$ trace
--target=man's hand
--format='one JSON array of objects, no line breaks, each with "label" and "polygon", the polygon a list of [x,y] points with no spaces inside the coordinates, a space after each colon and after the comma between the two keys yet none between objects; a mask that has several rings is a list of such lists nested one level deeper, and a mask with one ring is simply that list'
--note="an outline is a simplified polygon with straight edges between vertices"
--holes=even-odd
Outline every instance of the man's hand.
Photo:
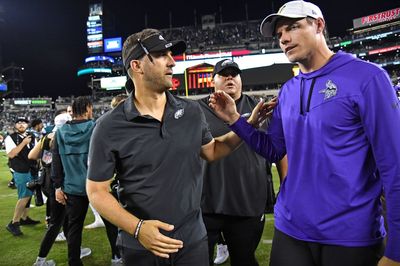
[{"label": "man's hand", "polygon": [[217,91],[210,95],[209,104],[209,105],[220,119],[231,125],[239,119],[240,115],[237,111],[235,101],[226,93],[222,91]]},{"label": "man's hand", "polygon": [[268,102],[266,104],[262,98],[260,101],[257,105],[253,110],[251,115],[247,121],[249,123],[253,125],[253,127],[257,128],[261,127],[265,120],[271,116],[274,108],[275,108],[278,102],[276,97],[274,97]]},{"label": "man's hand", "polygon": [[57,188],[55,192],[56,200],[58,202],[61,204],[66,205],[66,201],[67,197],[61,189],[62,188]]},{"label": "man's hand", "polygon": [[142,225],[140,229],[138,239],[141,244],[147,249],[157,256],[165,258],[169,258],[169,254],[178,252],[179,249],[183,247],[183,241],[179,240],[168,237],[160,233],[160,229],[166,231],[172,231],[175,227],[157,220],[145,220]]},{"label": "man's hand", "polygon": [[383,256],[379,262],[378,261],[378,266],[400,266],[400,262],[397,262],[390,259],[384,256],[384,258]]},{"label": "man's hand", "polygon": [[22,142],[24,145],[28,145],[31,141],[32,140],[32,136],[30,135],[26,136],[22,141]]}]

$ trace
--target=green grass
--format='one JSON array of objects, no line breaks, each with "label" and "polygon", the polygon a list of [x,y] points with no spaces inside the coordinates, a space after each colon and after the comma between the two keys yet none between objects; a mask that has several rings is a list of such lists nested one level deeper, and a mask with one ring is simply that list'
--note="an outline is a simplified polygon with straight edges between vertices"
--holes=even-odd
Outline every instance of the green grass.
[{"label": "green grass", "polygon": [[[34,219],[42,221],[39,225],[31,226],[21,226],[24,235],[20,237],[13,237],[5,228],[12,218],[15,205],[17,198],[17,191],[6,187],[11,177],[7,164],[7,158],[3,150],[0,154],[0,248],[1,252],[0,261],[0,266],[8,266],[12,265],[23,266],[32,265],[37,257],[41,241],[46,229],[44,221],[45,215],[45,206],[31,208],[29,215]],[[95,229],[84,229],[82,246],[92,248],[92,255],[83,259],[83,263],[88,266],[97,266],[110,265],[111,253],[105,230],[104,228],[99,228]],[[271,245],[269,241],[272,239],[273,231],[273,222],[272,215],[266,215],[266,222],[263,235],[257,250],[256,255],[261,266],[266,266],[269,262],[269,256]],[[55,260],[58,266],[68,265],[67,260],[67,249],[66,242],[56,242],[53,246],[47,258]],[[90,224],[94,219],[91,211],[89,209],[86,219],[85,224]],[[278,186],[278,178],[274,167],[274,181],[276,186]],[[230,266],[229,261],[223,265]]]}]

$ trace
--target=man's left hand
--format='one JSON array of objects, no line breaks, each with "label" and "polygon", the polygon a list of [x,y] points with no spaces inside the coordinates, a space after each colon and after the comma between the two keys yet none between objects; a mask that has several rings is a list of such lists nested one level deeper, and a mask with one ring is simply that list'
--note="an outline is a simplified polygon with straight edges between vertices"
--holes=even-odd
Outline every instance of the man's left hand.
[{"label": "man's left hand", "polygon": [[268,102],[266,104],[262,98],[259,103],[257,105],[253,110],[251,115],[247,121],[249,123],[254,127],[257,128],[261,127],[262,125],[266,120],[268,118],[272,116],[273,109],[276,107],[277,103],[277,97],[276,96]]}]

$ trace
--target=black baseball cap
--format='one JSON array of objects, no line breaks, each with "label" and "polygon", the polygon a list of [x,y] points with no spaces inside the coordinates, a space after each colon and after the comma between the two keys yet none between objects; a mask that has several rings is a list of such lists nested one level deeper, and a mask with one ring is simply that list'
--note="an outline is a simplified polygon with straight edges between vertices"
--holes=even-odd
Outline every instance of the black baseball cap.
[{"label": "black baseball cap", "polygon": [[29,124],[29,120],[27,118],[23,117],[17,117],[15,121],[15,124],[22,121],[23,122],[27,123],[28,124]]},{"label": "black baseball cap", "polygon": [[233,61],[229,59],[225,59],[216,63],[216,64],[213,71],[213,77],[217,74],[218,74],[222,71],[228,68],[236,69],[234,70],[237,71],[237,73],[241,73],[242,72],[239,67],[238,64]]},{"label": "black baseball cap", "polygon": [[147,54],[154,52],[159,52],[167,50],[171,51],[173,55],[178,55],[184,53],[186,50],[186,44],[183,40],[173,41],[166,41],[162,35],[158,33],[150,36],[143,40],[139,39],[135,40],[132,45],[127,47],[125,44],[122,52],[123,62],[126,70],[130,68],[130,63],[132,60],[136,60]]}]

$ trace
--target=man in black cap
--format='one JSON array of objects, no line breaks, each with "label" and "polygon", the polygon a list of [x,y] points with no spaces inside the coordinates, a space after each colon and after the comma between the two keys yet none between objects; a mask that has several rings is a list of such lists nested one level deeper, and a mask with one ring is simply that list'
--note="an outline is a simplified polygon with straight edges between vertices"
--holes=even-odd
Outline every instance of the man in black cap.
[{"label": "man in black cap", "polygon": [[13,174],[17,188],[18,194],[18,200],[15,209],[13,219],[6,227],[7,230],[15,236],[23,235],[20,229],[20,222],[26,225],[39,223],[35,221],[28,217],[28,212],[29,208],[26,207],[30,199],[33,194],[31,190],[27,188],[26,183],[32,181],[31,169],[37,161],[28,159],[28,154],[35,144],[35,139],[26,132],[29,121],[23,117],[18,117],[15,122],[15,132],[6,137],[5,144],[6,151],[10,164],[10,168],[14,169],[14,174]]},{"label": "man in black cap", "polygon": [[[202,206],[203,217],[207,231],[209,247],[209,263],[213,266],[213,254],[220,232],[222,232],[229,251],[231,265],[238,265],[242,266],[249,265],[259,265],[254,255],[262,235],[264,224],[264,213],[273,211],[274,195],[272,187],[272,181],[271,164],[246,145],[242,145],[226,157],[214,162],[207,163],[204,172],[204,181],[201,208]],[[229,59],[220,60],[215,66],[213,73],[213,83],[216,91],[223,91],[232,97],[235,101],[238,112],[244,117],[248,117],[259,101],[252,97],[242,93],[241,71],[237,63]],[[216,137],[230,132],[228,125],[221,121],[209,106],[209,97],[199,100],[212,134]],[[285,175],[286,169],[286,157],[280,165],[279,172]]]},{"label": "man in black cap", "polygon": [[[200,207],[202,184],[202,166],[200,157],[210,161],[220,158],[235,149],[240,143],[236,135],[232,134],[216,139],[212,137],[199,104],[190,100],[178,98],[169,93],[172,83],[173,68],[175,64],[173,55],[184,53],[186,45],[183,41],[171,42],[166,41],[158,30],[146,29],[128,37],[124,44],[122,54],[125,67],[134,84],[134,88],[128,99],[97,120],[95,129],[90,143],[87,189],[90,201],[100,214],[121,229],[117,243],[121,247],[124,264],[149,266],[154,265],[208,265],[208,254],[206,230],[202,218]],[[109,192],[109,187],[115,172],[120,185],[119,192],[120,205]]]}]

